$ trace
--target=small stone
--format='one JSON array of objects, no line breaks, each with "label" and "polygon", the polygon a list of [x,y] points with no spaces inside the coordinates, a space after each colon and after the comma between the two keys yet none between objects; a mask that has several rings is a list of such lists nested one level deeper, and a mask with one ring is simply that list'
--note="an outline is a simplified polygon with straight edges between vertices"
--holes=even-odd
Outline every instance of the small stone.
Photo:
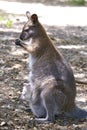
[{"label": "small stone", "polygon": [[4,121],[2,121],[0,125],[1,126],[5,126],[7,123]]},{"label": "small stone", "polygon": [[7,124],[9,125],[13,125],[13,123],[10,119],[10,122],[9,120]]}]

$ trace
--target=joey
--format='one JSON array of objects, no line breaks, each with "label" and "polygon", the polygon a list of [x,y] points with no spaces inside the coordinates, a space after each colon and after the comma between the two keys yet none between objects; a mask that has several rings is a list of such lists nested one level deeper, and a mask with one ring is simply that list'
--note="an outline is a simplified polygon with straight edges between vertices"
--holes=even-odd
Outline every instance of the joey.
[{"label": "joey", "polygon": [[28,85],[23,88],[22,96],[20,96],[24,99],[29,101],[29,105],[33,114],[37,117],[36,120],[39,123],[47,123],[54,122],[55,120],[55,116],[63,112],[65,113],[65,115],[72,117],[79,117],[75,103],[76,92],[76,88],[74,76],[72,70],[70,66],[60,53],[54,46],[51,40],[47,34],[44,28],[39,21],[38,18],[37,14],[32,14],[31,16],[29,12],[26,12],[26,17],[27,15],[28,20],[25,24],[20,35],[19,39],[16,39],[15,44],[20,46],[26,50],[29,54],[29,85]]}]

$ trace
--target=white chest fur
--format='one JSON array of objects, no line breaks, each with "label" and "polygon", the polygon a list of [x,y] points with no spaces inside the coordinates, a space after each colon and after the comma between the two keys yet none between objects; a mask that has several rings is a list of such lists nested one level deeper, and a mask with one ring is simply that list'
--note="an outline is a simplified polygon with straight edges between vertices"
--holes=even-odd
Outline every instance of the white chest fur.
[{"label": "white chest fur", "polygon": [[34,63],[36,62],[36,58],[30,54],[29,55],[29,69],[32,71]]},{"label": "white chest fur", "polygon": [[[36,61],[36,57],[32,56],[32,54],[29,54],[29,69],[32,70],[32,67],[33,65]],[[33,39],[32,38],[30,39],[28,44],[32,46],[33,42]]]},{"label": "white chest fur", "polygon": [[[29,75],[29,79],[31,91],[33,89],[34,85],[33,77],[34,79],[33,70],[33,66],[37,60],[37,58],[31,54],[29,54],[29,72],[30,70]],[[32,47],[33,42],[32,37],[29,41],[29,45],[31,45]]]},{"label": "white chest fur", "polygon": [[29,75],[29,83],[30,81],[31,90],[32,90],[34,86],[33,77],[33,71],[32,73],[33,69],[33,66],[35,63],[37,59],[35,58],[37,57],[35,57],[30,54],[29,57],[29,72],[30,70]]}]

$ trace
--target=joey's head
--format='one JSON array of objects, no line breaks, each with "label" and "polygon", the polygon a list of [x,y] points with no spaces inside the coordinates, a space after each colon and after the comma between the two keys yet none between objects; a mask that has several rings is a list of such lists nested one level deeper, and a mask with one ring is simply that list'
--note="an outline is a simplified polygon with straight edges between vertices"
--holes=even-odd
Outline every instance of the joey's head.
[{"label": "joey's head", "polygon": [[26,100],[29,101],[30,95],[30,86],[26,85],[22,88],[24,89],[22,91],[21,98],[22,100]]},{"label": "joey's head", "polygon": [[26,15],[28,19],[28,20],[23,27],[22,31],[20,35],[19,39],[16,39],[15,44],[21,46],[22,46],[23,42],[25,41],[29,41],[31,38],[34,39],[37,37],[38,33],[38,27],[37,27],[39,22],[38,21],[38,16],[35,14],[30,15],[30,14],[27,10]]}]

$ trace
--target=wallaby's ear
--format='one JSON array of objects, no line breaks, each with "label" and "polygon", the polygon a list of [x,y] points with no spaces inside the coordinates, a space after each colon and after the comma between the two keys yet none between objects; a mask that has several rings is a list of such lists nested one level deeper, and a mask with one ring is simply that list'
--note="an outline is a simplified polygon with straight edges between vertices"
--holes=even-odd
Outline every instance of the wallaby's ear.
[{"label": "wallaby's ear", "polygon": [[31,17],[31,21],[33,22],[34,25],[38,20],[38,18],[37,14],[33,14]]},{"label": "wallaby's ear", "polygon": [[28,10],[26,13],[27,18],[30,19],[30,12]]}]

